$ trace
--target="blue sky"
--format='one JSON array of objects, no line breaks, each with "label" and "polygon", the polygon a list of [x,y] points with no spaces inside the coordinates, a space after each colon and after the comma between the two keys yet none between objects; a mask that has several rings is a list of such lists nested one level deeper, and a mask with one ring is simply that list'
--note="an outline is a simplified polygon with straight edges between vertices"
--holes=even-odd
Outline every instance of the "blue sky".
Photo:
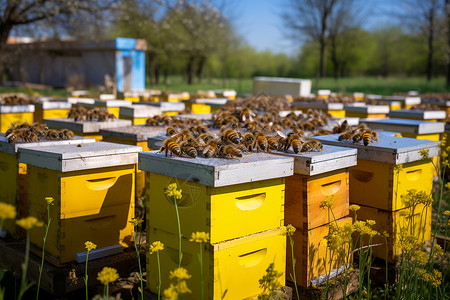
[{"label": "blue sky", "polygon": [[[282,21],[280,17],[282,6],[288,0],[243,0],[235,2],[236,8],[233,16],[231,16],[234,20],[235,26],[239,34],[243,36],[250,45],[259,51],[270,50],[275,53],[285,53],[291,55],[297,54],[299,46],[294,44],[284,36],[283,31],[284,31]],[[389,14],[394,8],[393,3],[398,0],[366,0],[368,12],[370,16],[364,22],[363,27],[369,30],[375,27],[388,23],[393,23],[397,21]]]}]

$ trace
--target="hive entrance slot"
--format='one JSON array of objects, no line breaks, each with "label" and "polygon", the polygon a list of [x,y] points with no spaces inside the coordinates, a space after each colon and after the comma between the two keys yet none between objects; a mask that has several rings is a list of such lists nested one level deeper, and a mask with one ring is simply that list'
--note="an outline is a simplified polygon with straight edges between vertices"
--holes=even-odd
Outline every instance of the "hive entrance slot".
[{"label": "hive entrance slot", "polygon": [[255,194],[239,197],[237,197],[235,202],[237,207],[242,210],[247,211],[256,209],[262,205],[266,198],[266,193],[257,193],[259,194]]},{"label": "hive entrance slot", "polygon": [[240,255],[238,258],[238,262],[241,266],[246,267],[252,267],[258,264],[263,260],[267,253],[267,247],[263,249],[257,250],[255,251]]}]

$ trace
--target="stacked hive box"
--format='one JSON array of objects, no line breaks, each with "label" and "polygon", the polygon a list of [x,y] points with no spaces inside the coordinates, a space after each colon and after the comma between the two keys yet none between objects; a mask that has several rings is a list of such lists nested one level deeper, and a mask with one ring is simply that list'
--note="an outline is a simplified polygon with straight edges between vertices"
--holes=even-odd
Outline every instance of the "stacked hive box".
[{"label": "stacked hive box", "polygon": [[[338,135],[316,137],[321,143],[358,149],[358,161],[357,166],[350,168],[350,203],[360,205],[361,209],[357,212],[358,218],[363,220],[370,219],[377,221],[374,229],[381,233],[385,231],[390,235],[388,246],[388,260],[392,262],[401,251],[399,243],[400,228],[405,226],[408,219],[407,214],[411,211],[402,202],[401,196],[406,194],[408,190],[414,189],[425,192],[427,195],[431,195],[433,171],[432,163],[428,160],[423,160],[419,151],[428,149],[430,157],[437,156],[439,152],[438,148],[439,142],[395,137],[384,135],[379,137],[379,142],[373,143],[367,146],[349,141],[338,141]],[[414,220],[422,220],[421,236],[425,241],[431,238],[431,207],[423,210],[424,205],[418,205],[414,215]],[[383,246],[373,248],[373,253],[375,257],[386,259],[386,250],[383,237],[377,236],[373,238],[373,244],[381,243]],[[419,228],[415,228],[415,233],[419,232]],[[420,222],[416,222],[417,227]]]},{"label": "stacked hive box", "polygon": [[366,105],[364,106],[345,106],[345,116],[348,117],[370,118],[382,118],[386,117],[386,114],[389,113],[389,106],[381,105]]},{"label": "stacked hive box", "polygon": [[[294,256],[297,262],[296,269],[297,285],[305,287],[309,286],[312,280],[326,273],[323,261],[326,257],[326,242],[325,237],[329,231],[329,223],[336,219],[339,226],[352,221],[349,217],[349,177],[348,168],[356,165],[357,159],[357,150],[347,148],[325,145],[322,152],[301,153],[297,154],[277,152],[276,153],[294,158],[294,175],[286,178],[285,209],[285,225],[291,224],[297,228],[293,236],[294,242]],[[332,214],[325,208],[320,208],[322,201],[332,196],[335,200],[331,209]],[[292,255],[288,246],[287,257],[287,265],[286,274],[292,273]],[[334,270],[344,263],[335,260],[331,264]]]},{"label": "stacked hive box", "polygon": [[73,104],[66,102],[47,101],[45,102],[35,104],[34,121],[37,122],[42,123],[43,119],[52,118],[63,118],[67,117],[68,112]]},{"label": "stacked hive box", "polygon": [[[2,134],[0,137],[0,176],[2,179],[0,182],[0,202],[4,202],[13,205],[17,208],[17,216],[20,218],[28,216],[27,195],[27,182],[26,178],[27,170],[27,165],[23,163],[18,163],[18,148],[36,148],[48,146],[56,146],[68,144],[82,144],[95,142],[95,139],[88,139],[76,138],[71,140],[53,141],[46,141],[31,143],[16,143],[12,144],[8,143],[8,139]],[[17,236],[19,232],[13,220],[6,220],[4,226],[13,236]]]},{"label": "stacked hive box", "polygon": [[392,118],[411,119],[416,120],[436,122],[438,121],[442,121],[446,119],[446,112],[444,111],[439,110],[435,111],[415,110],[403,109],[400,109],[396,110],[391,110],[388,116]]},{"label": "stacked hive box", "polygon": [[120,119],[131,120],[133,125],[139,125],[146,124],[146,120],[156,115],[162,114],[161,109],[149,105],[139,104],[140,105],[135,105],[128,107],[121,107],[119,113]]},{"label": "stacked hive box", "polygon": [[[206,232],[210,234],[210,243],[205,244],[205,253],[203,257],[203,272],[205,283],[205,299],[222,299],[224,292],[229,299],[241,299],[261,294],[258,281],[265,273],[270,264],[274,263],[275,270],[284,273],[278,283],[284,284],[286,237],[282,235],[284,220],[284,178],[293,174],[293,159],[261,153],[248,156],[238,160],[228,159],[217,159],[168,157],[156,152],[139,153],[139,168],[147,172],[148,191],[147,216],[147,240],[149,244],[158,240],[166,245],[165,249],[160,253],[163,283],[162,289],[168,288],[169,283],[167,279],[170,271],[178,267],[178,232],[176,211],[173,200],[165,195],[165,187],[175,182],[182,191],[182,198],[178,203],[181,232],[183,237],[182,246],[183,257],[181,264],[193,277],[187,282],[193,293],[186,295],[186,299],[201,299],[200,270],[197,258],[198,246],[188,241],[193,232]],[[156,256],[147,256],[147,273],[157,274]],[[152,277],[147,284],[151,291],[156,292],[157,277]]]},{"label": "stacked hive box", "polygon": [[14,106],[0,105],[0,132],[5,132],[9,127],[10,129],[11,124],[22,123],[26,121],[30,124],[34,122],[34,113],[35,109],[34,105],[16,105]]},{"label": "stacked hive box", "polygon": [[83,106],[93,109],[94,108],[101,108],[105,109],[110,113],[111,113],[117,118],[119,118],[120,113],[119,115],[120,109],[122,107],[128,107],[132,106],[132,102],[123,100],[110,100],[106,101],[98,100],[94,100],[96,101],[92,104],[83,104]]},{"label": "stacked hive box", "polygon": [[328,103],[324,102],[308,101],[295,101],[291,104],[293,108],[298,108],[302,109],[306,111],[308,109],[318,109],[330,114],[335,117],[346,117],[344,107],[345,106],[341,103]]},{"label": "stacked hive box", "polygon": [[[28,165],[27,175],[28,185],[29,213],[41,220],[47,220],[47,204],[44,197],[53,197],[55,201],[54,205],[50,209],[51,221],[46,246],[46,259],[53,264],[58,265],[73,261],[77,253],[85,251],[84,242],[89,240],[95,243],[100,248],[116,245],[129,246],[133,235],[133,225],[129,223],[134,214],[134,185],[137,154],[142,149],[139,147],[101,142],[84,144],[64,145],[56,147],[44,147],[29,149],[19,147],[19,161]],[[44,228],[38,228],[31,231],[31,243],[42,248]]]},{"label": "stacked hive box", "polygon": [[389,119],[369,120],[363,120],[371,129],[379,130],[396,131],[401,133],[403,137],[407,137],[426,140],[440,141],[440,136],[444,131],[445,124],[441,122],[432,122],[415,120],[403,119],[398,119],[393,118]]},{"label": "stacked hive box", "polygon": [[184,111],[185,109],[185,103],[183,102],[177,102],[179,101],[174,102],[162,101],[164,102],[154,103],[149,103],[148,105],[159,108],[162,112],[164,114],[170,116],[176,115]]},{"label": "stacked hive box", "polygon": [[56,119],[44,119],[44,123],[50,128],[59,129],[65,128],[73,131],[77,135],[96,139],[96,141],[101,141],[103,138],[99,132],[101,128],[102,129],[115,128],[129,126],[131,125],[131,121],[127,120],[117,119],[109,120],[100,122],[96,121],[74,121],[74,119],[64,118],[60,118]]}]

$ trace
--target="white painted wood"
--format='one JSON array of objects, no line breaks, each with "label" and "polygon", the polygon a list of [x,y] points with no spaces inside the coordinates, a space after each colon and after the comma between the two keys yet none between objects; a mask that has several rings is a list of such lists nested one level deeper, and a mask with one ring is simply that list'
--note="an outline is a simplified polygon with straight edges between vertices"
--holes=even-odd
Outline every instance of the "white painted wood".
[{"label": "white painted wood", "polygon": [[311,89],[312,81],[308,79],[287,78],[275,77],[263,77],[259,76],[253,78],[253,94],[255,95],[262,94],[280,96],[288,95],[295,96],[307,96],[311,93]]},{"label": "white painted wood", "polygon": [[12,106],[4,105],[0,105],[0,113],[17,113],[30,112],[34,112],[35,110],[35,106],[33,105],[16,105]]},{"label": "white painted wood", "polygon": [[160,136],[166,134],[166,126],[153,126],[137,125],[133,125],[135,126],[124,127],[112,129],[104,129],[100,130],[100,134],[105,137],[107,136],[128,139],[135,142],[145,141],[149,138],[155,136]]},{"label": "white painted wood", "polygon": [[379,135],[379,142],[374,142],[367,146],[365,146],[361,143],[354,143],[351,141],[338,141],[339,134],[332,134],[334,135],[318,136],[314,138],[325,144],[358,149],[358,159],[370,160],[392,164],[401,164],[414,161],[421,160],[422,158],[418,151],[425,149],[429,149],[429,156],[432,157],[439,155],[439,148],[440,142],[407,138]]},{"label": "white painted wood", "polygon": [[437,111],[414,110],[405,109],[401,109],[397,110],[392,110],[388,113],[389,117],[398,118],[410,118],[426,120],[434,119],[443,120],[446,118],[446,112],[441,110]]},{"label": "white painted wood", "polygon": [[184,111],[185,109],[185,103],[181,102],[171,102],[163,101],[161,102],[155,103],[137,104],[140,105],[147,105],[160,108],[162,112],[179,111]]},{"label": "white painted wood", "polygon": [[246,155],[240,159],[226,159],[214,158],[208,159],[199,157],[195,159],[183,157],[166,157],[158,151],[148,151],[139,154],[139,169],[150,172],[190,181],[209,186],[217,187],[245,183],[253,181],[258,181],[289,176],[293,174],[293,158],[263,153],[254,153],[250,155]]},{"label": "white painted wood", "polygon": [[76,104],[93,104],[95,103],[95,99],[91,98],[84,98],[72,97],[68,97],[67,100],[69,103]]},{"label": "white painted wood", "polygon": [[279,117],[285,118],[283,117],[285,117],[291,113],[293,113],[297,116],[301,115],[304,112],[301,110],[287,110],[283,111],[279,111]]},{"label": "white painted wood", "polygon": [[48,102],[37,103],[35,104],[36,108],[45,109],[43,110],[50,109],[70,109],[72,106],[72,104],[68,102],[52,101],[46,101]]},{"label": "white painted wood", "polygon": [[441,100],[430,98],[425,98],[421,99],[421,102],[424,103],[432,104],[441,107],[450,107],[450,100]]},{"label": "white painted wood", "polygon": [[367,124],[369,128],[374,129],[380,129],[388,131],[394,131],[402,133],[425,134],[442,133],[445,129],[445,123],[441,122],[433,122],[416,120],[404,119],[399,119],[391,118],[389,119],[366,119],[361,121]]},{"label": "white painted wood", "polygon": [[351,106],[345,105],[344,107],[346,111],[350,112],[365,113],[371,114],[375,114],[379,113],[380,114],[384,113],[385,114],[389,113],[390,109],[388,105],[376,105],[356,106]]},{"label": "white painted wood", "polygon": [[333,125],[340,124],[346,120],[349,126],[355,126],[359,125],[360,121],[360,118],[358,117],[333,117],[328,120],[328,125],[335,126]]},{"label": "white painted wood", "polygon": [[121,117],[142,118],[148,118],[153,117],[153,116],[162,114],[162,110],[160,108],[147,105],[131,105],[133,106],[125,107],[120,107],[119,114]]},{"label": "white painted wood", "polygon": [[195,114],[180,114],[176,116],[177,118],[184,119],[189,119],[206,120],[212,120],[213,117],[213,113],[199,113]]},{"label": "white painted wood", "polygon": [[227,98],[201,98],[199,99],[190,99],[189,101],[192,103],[202,104],[215,105],[223,105],[227,103],[229,101],[234,101]]},{"label": "white painted wood", "polygon": [[340,103],[330,103],[314,101],[295,101],[292,103],[292,107],[297,108],[306,109],[310,108],[311,109],[334,110],[343,110],[344,108],[344,104]]},{"label": "white painted wood", "polygon": [[96,100],[94,103],[95,106],[102,107],[120,107],[125,106],[127,107],[132,106],[132,102],[124,100],[102,100]]},{"label": "white painted wood", "polygon": [[387,101],[390,102],[395,101],[399,101],[403,103],[403,105],[417,105],[421,103],[421,99],[420,97],[410,96],[387,96],[383,98],[383,101]]},{"label": "white painted wood", "polygon": [[383,97],[380,95],[368,94],[367,96],[366,94],[366,99],[371,100],[381,100]]},{"label": "white painted wood", "polygon": [[[95,249],[89,251],[88,261],[89,259],[89,261],[113,255],[122,253],[123,251],[123,246],[119,244],[115,244],[117,245],[113,245]],[[78,263],[86,263],[87,251],[83,251],[85,252],[79,252],[75,254],[75,261]]]},{"label": "white painted wood", "polygon": [[98,133],[100,129],[116,128],[120,127],[131,126],[132,122],[131,120],[117,119],[110,120],[101,122],[93,121],[74,121],[73,119],[65,118],[57,118],[53,119],[44,119],[44,123],[50,128],[61,129],[65,128],[74,131],[84,133]]}]

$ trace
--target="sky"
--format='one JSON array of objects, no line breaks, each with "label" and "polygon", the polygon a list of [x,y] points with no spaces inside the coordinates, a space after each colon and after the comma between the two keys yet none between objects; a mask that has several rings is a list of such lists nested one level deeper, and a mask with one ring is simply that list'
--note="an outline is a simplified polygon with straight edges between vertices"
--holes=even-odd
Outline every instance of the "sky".
[{"label": "sky", "polygon": [[[275,53],[284,53],[290,55],[295,55],[299,49],[299,44],[295,45],[293,42],[286,38],[285,33],[280,15],[283,8],[282,5],[286,4],[288,0],[242,0],[237,2],[234,18],[237,31],[250,45],[259,51],[269,50]],[[398,0],[365,0],[369,6],[367,7],[369,16],[364,22],[363,27],[369,30],[387,23],[395,23],[390,13],[394,8],[392,3]]]}]

